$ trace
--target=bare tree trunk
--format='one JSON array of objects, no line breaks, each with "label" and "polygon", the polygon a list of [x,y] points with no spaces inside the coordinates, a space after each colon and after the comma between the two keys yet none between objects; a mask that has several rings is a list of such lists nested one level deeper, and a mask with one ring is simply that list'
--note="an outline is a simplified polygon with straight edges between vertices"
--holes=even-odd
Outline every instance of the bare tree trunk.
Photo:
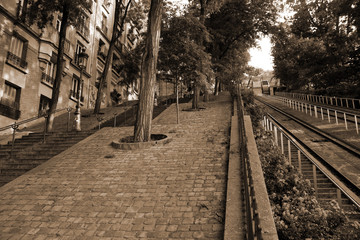
[{"label": "bare tree trunk", "polygon": [[[118,24],[120,19],[121,1],[117,0],[116,2],[115,9],[115,14],[113,27],[112,36],[110,43],[108,52],[106,57],[105,64],[100,80],[98,88],[96,100],[93,114],[97,114],[100,112],[102,95],[104,86],[105,85],[112,61],[112,54],[115,47],[115,43],[116,41],[121,35],[122,34],[126,16],[131,3],[131,0],[129,0],[126,6],[124,15],[123,15],[120,27],[120,30],[118,30]],[[111,86],[107,86],[108,88]]]},{"label": "bare tree trunk", "polygon": [[145,142],[150,140],[151,134],[151,126],[153,113],[154,99],[155,88],[156,78],[157,60],[158,56],[160,35],[161,26],[162,8],[162,0],[151,0],[151,4],[149,13],[147,35],[144,55],[142,60],[140,84],[139,103],[136,119],[134,131],[134,141],[141,142]]},{"label": "bare tree trunk", "polygon": [[62,79],[62,75],[64,63],[63,57],[64,53],[64,50],[66,35],[67,28],[69,23],[68,23],[70,7],[69,5],[65,3],[63,7],[63,11],[62,22],[60,29],[59,38],[58,49],[56,74],[53,87],[52,95],[48,112],[48,116],[46,124],[46,131],[50,133],[53,129],[53,125],[55,116],[55,112],[57,107],[58,100],[60,92],[60,88]]}]

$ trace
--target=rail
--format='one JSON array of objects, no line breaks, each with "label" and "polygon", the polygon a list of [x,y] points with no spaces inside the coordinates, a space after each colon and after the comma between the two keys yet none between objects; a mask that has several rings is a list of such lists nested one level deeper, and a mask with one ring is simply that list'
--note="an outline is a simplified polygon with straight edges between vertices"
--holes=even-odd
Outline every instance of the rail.
[{"label": "rail", "polygon": [[[44,121],[46,125],[46,119],[48,118],[48,114],[47,113],[43,113],[45,114],[40,115],[17,122],[15,121],[14,123],[0,128],[0,132],[3,131],[5,131],[10,129],[14,130],[12,132],[11,151],[11,155],[12,155],[15,144],[16,133],[20,127],[21,125],[32,122],[41,118],[44,117],[45,121]],[[68,108],[64,108],[55,110],[55,113],[57,113],[67,110],[67,111],[69,115],[68,122],[70,119],[70,113],[72,109],[71,107],[66,107]],[[46,140],[46,127],[44,124],[43,137],[43,142],[47,141]],[[69,128],[69,121],[68,123],[68,130]]]},{"label": "rail", "polygon": [[278,239],[277,233],[273,217],[269,199],[265,184],[264,178],[258,153],[253,133],[250,116],[245,116],[244,109],[240,95],[239,93],[237,98],[239,127],[240,155],[241,167],[243,176],[246,220],[246,230],[247,239],[261,239],[268,240]]},{"label": "rail", "polygon": [[[290,163],[292,163],[293,156],[292,155],[292,150],[294,146],[297,152],[297,156],[298,166],[298,170],[302,173],[302,162],[307,159],[313,163],[313,179],[315,192],[316,196],[318,193],[317,184],[318,174],[316,170],[317,169],[323,173],[337,188],[337,201],[340,207],[342,205],[341,194],[342,193],[346,196],[359,208],[360,206],[360,198],[358,197],[359,191],[357,187],[355,186],[348,180],[340,174],[323,160],[322,158],[302,144],[298,139],[278,122],[274,117],[269,114],[264,116],[263,127],[267,130],[272,132],[275,140],[275,144],[281,148],[281,152],[288,158]],[[354,193],[352,189],[357,189],[357,193]]]},{"label": "rail", "polygon": [[[315,118],[319,118],[319,112],[320,110],[320,115],[322,120],[324,120],[326,115],[327,116],[328,122],[331,123],[331,117],[334,117],[336,125],[339,125],[339,119],[343,119],[346,131],[347,130],[349,130],[349,122],[354,122],[355,129],[357,134],[359,134],[359,124],[358,120],[359,116],[356,114],[338,110],[339,109],[334,109],[321,106],[308,103],[290,99],[284,97],[280,99],[285,105],[295,110],[299,111],[304,112],[307,114],[309,113],[310,116],[315,116]],[[350,121],[349,117],[353,117],[353,121]],[[332,112],[335,114],[333,116],[329,113]],[[344,117],[340,118],[339,114],[343,116]],[[325,109],[326,113],[324,115],[324,111]]]},{"label": "rail", "polygon": [[275,95],[286,97],[288,97],[302,100],[316,103],[320,103],[330,105],[355,109],[360,109],[360,99],[348,98],[325,96],[320,95],[304,94],[299,93],[281,92],[276,92]]}]

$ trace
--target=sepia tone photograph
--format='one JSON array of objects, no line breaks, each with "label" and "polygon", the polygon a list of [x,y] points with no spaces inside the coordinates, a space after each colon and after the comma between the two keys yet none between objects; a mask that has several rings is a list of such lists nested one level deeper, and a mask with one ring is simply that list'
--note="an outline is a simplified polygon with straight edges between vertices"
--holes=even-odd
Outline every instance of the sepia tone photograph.
[{"label": "sepia tone photograph", "polygon": [[0,240],[96,239],[217,240],[353,240],[360,238],[360,2],[355,0],[30,0],[0,0]]}]

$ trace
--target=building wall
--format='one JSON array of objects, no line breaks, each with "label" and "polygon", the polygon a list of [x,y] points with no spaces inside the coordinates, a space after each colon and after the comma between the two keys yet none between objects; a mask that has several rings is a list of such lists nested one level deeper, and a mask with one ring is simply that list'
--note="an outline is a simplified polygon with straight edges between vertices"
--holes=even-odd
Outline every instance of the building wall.
[{"label": "building wall", "polygon": [[[48,72],[51,74],[53,63],[56,58],[59,36],[58,13],[54,13],[54,20],[41,30],[34,26],[30,27],[18,21],[18,0],[0,0],[0,98],[0,102],[9,86],[14,87],[20,91],[19,105],[18,109],[21,113],[19,118],[1,113],[1,107],[8,107],[0,103],[0,128],[13,123],[37,116],[40,108],[52,96],[52,81],[50,75],[46,76]],[[92,9],[84,12],[88,20],[85,28],[79,29],[72,26],[68,28],[66,37],[67,41],[64,57],[65,65],[60,90],[57,108],[62,109],[76,106],[77,99],[71,91],[73,87],[73,79],[80,78],[80,69],[76,63],[77,44],[81,44],[89,56],[88,65],[82,75],[83,85],[83,94],[82,108],[94,108],[97,90],[97,82],[104,65],[104,61],[111,38],[115,4],[115,0],[98,0],[93,2]],[[13,34],[18,35],[27,42],[26,58],[27,66],[23,68],[11,63],[8,58]],[[111,65],[103,95],[102,108],[111,104],[110,93],[115,89],[122,93],[126,93],[118,83],[121,79],[120,75]],[[123,34],[120,44],[128,46],[126,34]],[[122,56],[118,47],[114,54],[121,60]],[[103,42],[102,56],[99,52],[99,42]],[[19,59],[14,57],[13,62]]]}]

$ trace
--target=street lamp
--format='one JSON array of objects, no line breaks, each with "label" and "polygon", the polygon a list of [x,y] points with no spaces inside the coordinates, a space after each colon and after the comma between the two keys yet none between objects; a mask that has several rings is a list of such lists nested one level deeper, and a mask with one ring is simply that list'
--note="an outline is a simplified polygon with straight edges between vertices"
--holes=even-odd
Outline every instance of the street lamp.
[{"label": "street lamp", "polygon": [[75,118],[75,130],[77,131],[81,131],[81,116],[80,105],[82,93],[82,78],[83,70],[86,69],[88,59],[89,55],[85,53],[85,49],[81,49],[83,50],[78,54],[78,65],[80,68],[80,79],[77,88],[77,103],[75,113],[74,112]]}]

